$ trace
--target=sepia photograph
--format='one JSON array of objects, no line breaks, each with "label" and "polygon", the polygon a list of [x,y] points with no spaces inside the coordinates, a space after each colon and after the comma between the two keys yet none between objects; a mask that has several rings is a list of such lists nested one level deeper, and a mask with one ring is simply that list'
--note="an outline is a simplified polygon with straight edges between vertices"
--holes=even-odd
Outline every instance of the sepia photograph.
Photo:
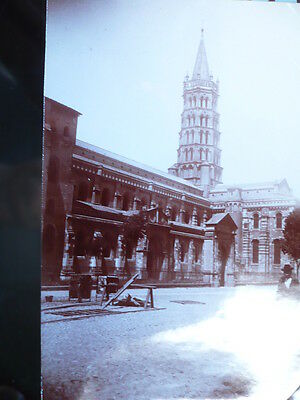
[{"label": "sepia photograph", "polygon": [[299,162],[300,130],[299,114],[300,72],[300,5],[289,2],[226,0],[111,0],[49,0],[47,8],[42,177],[41,356],[42,398],[46,400],[128,400],[215,399],[300,400],[300,283],[300,166]]}]

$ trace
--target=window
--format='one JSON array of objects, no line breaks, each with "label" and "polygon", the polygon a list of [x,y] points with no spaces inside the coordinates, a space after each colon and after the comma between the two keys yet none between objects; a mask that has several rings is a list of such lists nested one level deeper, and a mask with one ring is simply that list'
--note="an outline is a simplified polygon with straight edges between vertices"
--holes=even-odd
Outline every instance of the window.
[{"label": "window", "polygon": [[192,129],[191,134],[191,142],[193,145],[194,141],[194,132]]},{"label": "window", "polygon": [[276,216],[276,229],[282,229],[282,215],[281,213],[277,213]]},{"label": "window", "polygon": [[276,239],[273,243],[274,247],[274,255],[273,253],[274,260],[274,264],[280,264],[281,262],[281,247],[280,240]]},{"label": "window", "polygon": [[253,228],[255,229],[259,229],[259,216],[257,213],[253,215]]},{"label": "window", "polygon": [[252,259],[253,263],[258,264],[259,260],[259,241],[256,239],[255,238],[252,242]]}]

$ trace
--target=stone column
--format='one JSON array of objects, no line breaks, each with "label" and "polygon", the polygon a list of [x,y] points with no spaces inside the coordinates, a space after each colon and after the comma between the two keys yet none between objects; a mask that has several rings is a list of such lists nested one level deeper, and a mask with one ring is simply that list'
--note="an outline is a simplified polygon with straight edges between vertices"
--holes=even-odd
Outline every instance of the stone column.
[{"label": "stone column", "polygon": [[64,246],[64,250],[62,263],[61,280],[65,280],[66,276],[67,273],[73,272],[74,255],[75,241],[75,235],[71,221],[69,217],[67,217],[65,223],[65,229]]},{"label": "stone column", "polygon": [[91,202],[95,204],[99,204],[98,203],[100,188],[98,184],[96,184],[93,186],[92,193]]},{"label": "stone column", "polygon": [[185,211],[182,207],[180,210],[179,222],[182,223],[184,223],[184,219]]},{"label": "stone column", "polygon": [[147,269],[147,258],[148,240],[146,236],[140,239],[139,240],[136,249],[136,273],[139,273],[139,278],[144,280],[148,278]]},{"label": "stone column", "polygon": [[119,273],[121,272],[124,266],[123,254],[122,245],[122,241],[123,237],[120,233],[118,236],[116,253],[115,262],[115,264],[116,272]]},{"label": "stone column", "polygon": [[212,274],[214,271],[214,265],[215,251],[214,246],[215,248],[214,228],[209,228],[211,229],[207,229],[205,233],[205,237],[203,245],[202,258],[202,272],[207,274],[203,274],[203,278],[204,282],[211,283],[213,282],[213,276],[208,274]]},{"label": "stone column", "polygon": [[180,279],[181,275],[181,262],[180,257],[181,249],[180,242],[178,238],[175,238],[174,243],[174,274],[175,279]]},{"label": "stone column", "polygon": [[193,278],[194,274],[195,266],[195,250],[194,241],[190,239],[189,244],[188,252],[188,256],[187,265],[188,263],[186,275],[185,277],[188,279]]},{"label": "stone column", "polygon": [[139,198],[135,197],[134,196],[133,205],[133,210],[135,211],[139,209],[141,207],[139,207],[141,200]]},{"label": "stone column", "polygon": [[120,193],[117,190],[114,195],[113,206],[113,208],[120,208],[120,198],[122,197]]},{"label": "stone column", "polygon": [[194,207],[192,215],[192,225],[195,225],[195,227],[198,223],[197,213],[197,209]]}]

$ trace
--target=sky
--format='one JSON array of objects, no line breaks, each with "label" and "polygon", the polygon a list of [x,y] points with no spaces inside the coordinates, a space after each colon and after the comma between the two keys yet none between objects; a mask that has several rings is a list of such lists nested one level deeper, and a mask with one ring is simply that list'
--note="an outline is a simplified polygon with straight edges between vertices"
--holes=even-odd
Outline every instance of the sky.
[{"label": "sky", "polygon": [[164,171],[176,162],[182,109],[183,81],[186,73],[192,74],[202,30],[204,28],[204,38],[210,71],[219,82],[220,146],[222,150],[223,183],[228,184],[263,182],[286,178],[296,197],[300,198],[300,164],[299,160],[300,130],[300,4],[233,0],[48,0],[45,81],[45,95],[81,112],[79,120],[77,138]]}]

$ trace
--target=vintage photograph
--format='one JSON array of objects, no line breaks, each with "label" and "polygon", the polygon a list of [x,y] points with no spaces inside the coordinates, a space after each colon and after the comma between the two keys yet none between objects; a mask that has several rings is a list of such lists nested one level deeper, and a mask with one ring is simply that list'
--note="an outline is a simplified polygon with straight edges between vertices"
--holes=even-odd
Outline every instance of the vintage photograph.
[{"label": "vintage photograph", "polygon": [[255,1],[213,0],[139,1],[49,0],[47,14],[43,147],[41,313],[42,391],[44,400],[177,399],[296,399],[300,383],[300,292],[299,277],[300,255],[299,111],[300,75],[300,8],[298,4]]}]

